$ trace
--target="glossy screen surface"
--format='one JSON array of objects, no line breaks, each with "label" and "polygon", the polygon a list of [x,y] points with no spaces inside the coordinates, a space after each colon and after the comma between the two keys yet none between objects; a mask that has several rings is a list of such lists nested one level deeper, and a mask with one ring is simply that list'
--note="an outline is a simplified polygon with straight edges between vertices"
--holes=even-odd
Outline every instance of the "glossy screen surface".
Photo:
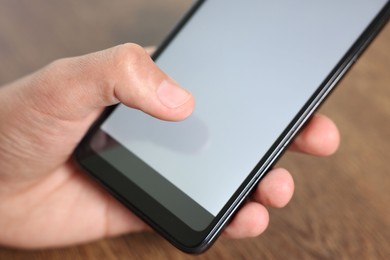
[{"label": "glossy screen surface", "polygon": [[[226,0],[210,0],[205,2],[158,58],[156,62],[162,69],[194,95],[196,102],[195,111],[186,121],[175,123],[162,121],[121,105],[112,113],[102,126],[102,130],[153,169],[161,176],[215,217],[304,105],[314,93],[387,1],[381,0],[319,0],[238,1]],[[149,185],[146,179],[138,185],[175,214],[176,210],[159,191],[159,185]],[[132,164],[126,164],[126,154],[117,160],[121,160],[121,166],[112,161],[113,166],[132,179]]]}]

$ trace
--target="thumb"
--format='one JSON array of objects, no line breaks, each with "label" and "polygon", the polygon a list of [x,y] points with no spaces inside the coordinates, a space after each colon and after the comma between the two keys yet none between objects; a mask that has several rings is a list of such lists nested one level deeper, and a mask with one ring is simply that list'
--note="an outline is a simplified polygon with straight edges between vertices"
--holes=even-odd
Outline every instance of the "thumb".
[{"label": "thumb", "polygon": [[182,120],[191,113],[194,105],[194,100],[191,94],[182,88],[158,68],[143,48],[133,44],[126,44],[113,48],[79,57],[61,59],[50,64],[39,71],[0,89],[0,181],[6,176],[13,179],[19,176],[29,176],[34,178],[51,171],[66,162],[73,150],[103,107],[109,106],[121,102],[126,105],[143,111],[158,118],[166,120]]},{"label": "thumb", "polygon": [[127,106],[139,109],[155,117],[166,120],[182,120],[192,112],[194,101],[192,95],[180,86],[156,66],[146,51],[140,46],[133,44],[125,44],[110,49],[79,57],[62,59],[54,62],[32,76],[19,87],[19,91],[27,104],[45,115],[49,114],[60,119],[69,120],[78,120],[88,116],[97,109],[121,102]]}]

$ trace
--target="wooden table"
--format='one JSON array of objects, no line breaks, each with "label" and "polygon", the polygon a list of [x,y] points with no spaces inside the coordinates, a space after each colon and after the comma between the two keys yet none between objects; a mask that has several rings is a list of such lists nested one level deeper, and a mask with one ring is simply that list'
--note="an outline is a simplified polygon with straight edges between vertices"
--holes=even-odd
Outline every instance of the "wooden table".
[{"label": "wooden table", "polygon": [[[335,120],[341,130],[342,144],[337,154],[329,158],[319,158],[287,152],[279,164],[291,170],[296,181],[296,191],[292,202],[283,210],[271,210],[270,228],[261,236],[253,239],[237,240],[220,239],[211,250],[197,258],[202,259],[390,259],[390,58],[390,23],[353,68],[321,110]],[[56,58],[83,54],[129,41],[137,42],[144,45],[153,45],[159,42],[187,7],[190,1],[176,0],[154,1],[130,0],[105,1],[91,0],[46,1],[40,0],[0,0],[0,84],[4,84],[37,69]],[[189,259],[193,258],[178,251],[153,232],[123,236],[68,248],[36,251],[28,251],[0,248],[0,259]]]}]

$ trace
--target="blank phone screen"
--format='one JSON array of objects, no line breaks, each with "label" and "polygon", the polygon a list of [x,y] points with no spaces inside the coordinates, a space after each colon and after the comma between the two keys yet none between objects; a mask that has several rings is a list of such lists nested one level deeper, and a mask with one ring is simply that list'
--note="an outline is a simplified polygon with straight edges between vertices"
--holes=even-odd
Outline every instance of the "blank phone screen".
[{"label": "blank phone screen", "polygon": [[[306,103],[310,99],[353,44],[388,1],[382,0],[344,0],[340,1],[284,0],[271,1],[257,0],[236,1],[230,0],[210,0],[205,2],[157,58],[156,64],[195,96],[196,105],[193,115],[181,122],[166,122],[156,119],[136,110],[119,105],[100,128],[124,148],[121,153],[108,149],[99,153],[102,157],[192,228],[201,230],[217,215]],[[149,175],[139,175],[133,157],[145,164],[154,172]],[[203,220],[198,222],[192,220],[195,207],[204,210]]]}]

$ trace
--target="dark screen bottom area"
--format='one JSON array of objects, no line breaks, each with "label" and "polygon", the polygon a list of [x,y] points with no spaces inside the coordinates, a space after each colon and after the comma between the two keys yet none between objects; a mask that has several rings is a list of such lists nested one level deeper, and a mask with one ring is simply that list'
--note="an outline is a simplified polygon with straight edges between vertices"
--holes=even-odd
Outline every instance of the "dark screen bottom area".
[{"label": "dark screen bottom area", "polygon": [[183,192],[136,156],[120,144],[107,135],[105,135],[105,139],[109,141],[109,145],[105,145],[96,152],[103,159],[141,189],[191,228],[197,231],[203,231],[211,223],[214,218],[214,216]]}]

